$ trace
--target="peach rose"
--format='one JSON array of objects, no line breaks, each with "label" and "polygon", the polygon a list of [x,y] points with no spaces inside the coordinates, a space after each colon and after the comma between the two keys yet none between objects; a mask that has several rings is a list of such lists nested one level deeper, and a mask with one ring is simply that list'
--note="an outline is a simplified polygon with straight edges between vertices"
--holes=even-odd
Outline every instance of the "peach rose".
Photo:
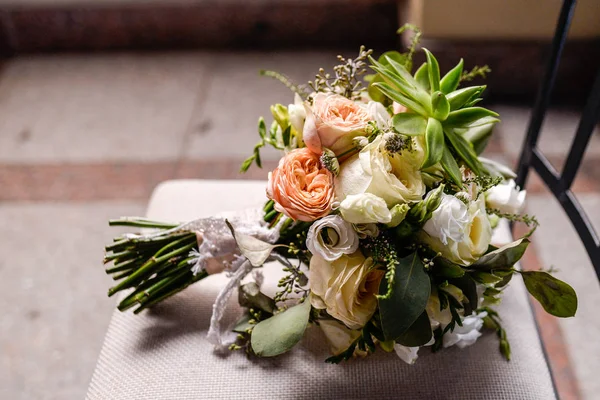
[{"label": "peach rose", "polygon": [[331,149],[335,154],[339,155],[353,146],[353,139],[357,136],[363,135],[367,124],[372,118],[365,106],[336,94],[319,93],[314,97],[312,108],[306,105],[306,119],[303,131],[303,139],[309,149],[315,153],[320,155],[324,147]]},{"label": "peach rose", "polygon": [[331,173],[320,165],[319,156],[306,148],[293,150],[281,159],[277,168],[269,174],[269,180],[267,190],[268,197],[275,201],[275,209],[295,220],[308,221],[313,221],[329,214],[334,197],[333,184],[333,177]]}]

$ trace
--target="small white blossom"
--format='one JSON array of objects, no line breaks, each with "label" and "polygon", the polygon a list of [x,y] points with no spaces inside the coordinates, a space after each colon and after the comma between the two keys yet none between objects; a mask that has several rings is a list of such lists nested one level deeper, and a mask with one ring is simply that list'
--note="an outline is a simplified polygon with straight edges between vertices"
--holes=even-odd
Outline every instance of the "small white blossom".
[{"label": "small white blossom", "polygon": [[517,214],[521,212],[524,205],[526,194],[526,190],[521,190],[516,184],[514,180],[511,179],[499,185],[493,187],[486,192],[486,203],[489,208],[497,209],[503,213],[513,214]]},{"label": "small white blossom", "polygon": [[359,243],[359,238],[351,223],[347,222],[342,217],[335,215],[327,216],[319,220],[312,224],[308,232],[306,242],[307,247],[312,254],[317,254],[327,261],[332,261],[337,259],[343,254],[352,254],[358,249]]},{"label": "small white blossom", "polygon": [[487,312],[480,312],[482,313],[473,314],[464,318],[462,321],[462,326],[456,325],[452,332],[448,331],[443,337],[443,346],[446,348],[455,345],[462,349],[463,348],[474,344],[481,335],[480,331],[483,326],[483,318],[487,316]]}]

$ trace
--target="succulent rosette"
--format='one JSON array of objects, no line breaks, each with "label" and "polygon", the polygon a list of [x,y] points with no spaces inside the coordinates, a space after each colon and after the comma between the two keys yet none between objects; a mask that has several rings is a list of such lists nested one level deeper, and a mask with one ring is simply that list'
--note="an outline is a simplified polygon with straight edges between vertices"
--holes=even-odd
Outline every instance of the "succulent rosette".
[{"label": "succulent rosette", "polygon": [[[268,261],[280,261],[286,273],[272,298],[261,291],[259,282],[239,286],[240,303],[247,311],[234,330],[239,335],[230,349],[244,349],[251,354],[268,357],[287,352],[299,342],[307,328],[320,326],[334,354],[327,360],[335,363],[357,356],[366,356],[378,350],[393,352],[408,363],[414,363],[423,345],[435,351],[451,346],[465,347],[475,343],[485,325],[497,331],[503,356],[511,358],[508,337],[494,308],[514,275],[522,275],[527,288],[549,313],[561,317],[574,316],[578,302],[572,287],[544,272],[521,271],[515,266],[530,243],[528,238],[538,225],[534,217],[522,214],[526,193],[515,186],[510,169],[480,156],[499,118],[498,114],[479,105],[486,86],[464,86],[467,81],[490,70],[485,67],[475,67],[469,72],[463,71],[463,60],[443,75],[434,54],[423,48],[427,61],[413,70],[412,58],[417,46],[416,40],[406,52],[388,51],[376,59],[362,47],[356,59],[339,58],[340,63],[331,74],[321,70],[313,82],[297,86],[278,73],[264,70],[263,74],[280,80],[295,92],[292,104],[278,104],[271,107],[273,121],[268,129],[264,119],[258,120],[260,141],[242,167],[243,172],[255,163],[261,168],[260,148],[269,145],[283,152],[279,165],[269,173],[266,202],[260,228],[244,230],[230,225],[237,249],[234,256],[218,258],[241,281],[243,267],[248,272]],[[191,259],[181,258],[196,266],[189,277],[173,283],[167,274],[165,278],[171,292],[153,291],[155,279],[166,267],[146,277],[134,268],[125,270],[136,276],[112,291],[134,286],[136,290],[121,303],[120,308],[161,300],[212,272],[206,266],[217,257],[203,253],[202,244],[209,236],[178,236],[178,244],[166,250],[156,247],[160,255],[184,248],[193,252]],[[524,237],[496,248],[491,235],[500,218],[526,223],[532,230]]]}]

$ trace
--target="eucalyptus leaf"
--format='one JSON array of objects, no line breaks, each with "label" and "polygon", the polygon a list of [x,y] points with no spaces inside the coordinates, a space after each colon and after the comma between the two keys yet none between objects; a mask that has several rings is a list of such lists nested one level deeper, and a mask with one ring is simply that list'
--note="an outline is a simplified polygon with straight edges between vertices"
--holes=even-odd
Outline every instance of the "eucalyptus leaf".
[{"label": "eucalyptus leaf", "polygon": [[397,113],[392,118],[392,124],[396,131],[403,134],[412,136],[419,135],[423,135],[425,132],[427,124],[427,119],[421,115],[410,113]]},{"label": "eucalyptus leaf", "polygon": [[546,312],[558,317],[570,317],[575,316],[578,304],[578,300],[574,289],[566,283],[545,272],[539,271],[523,271],[521,274],[527,289],[532,296],[538,300]]},{"label": "eucalyptus leaf", "polygon": [[462,188],[462,177],[460,169],[454,157],[447,146],[445,146],[442,158],[440,161],[442,166],[444,170],[455,184]]},{"label": "eucalyptus leaf", "polygon": [[444,121],[448,117],[450,110],[450,106],[445,96],[442,92],[439,91],[432,94],[431,98],[433,114],[433,117],[440,121]]},{"label": "eucalyptus leaf", "polygon": [[522,238],[490,252],[484,255],[470,267],[472,268],[489,271],[496,269],[500,270],[503,269],[511,269],[520,260],[527,248],[530,242],[527,238]]},{"label": "eucalyptus leaf", "polygon": [[311,307],[309,299],[307,299],[303,302],[256,324],[252,330],[251,341],[252,349],[256,355],[263,357],[270,357],[279,355],[288,351],[300,341],[307,327],[309,319]]},{"label": "eucalyptus leaf", "polygon": [[425,152],[425,159],[420,169],[424,169],[433,166],[441,160],[445,148],[444,139],[444,135],[442,125],[436,118],[428,118],[425,136],[425,141],[426,145]]},{"label": "eucalyptus leaf", "polygon": [[247,330],[253,327],[253,325],[249,323],[250,319],[251,319],[249,314],[245,313],[236,323],[232,331],[238,333],[246,333]]},{"label": "eucalyptus leaf", "polygon": [[423,47],[423,49],[426,55],[428,67],[428,71],[430,87],[433,92],[440,90],[440,74],[439,65],[437,60],[430,51]]},{"label": "eucalyptus leaf", "polygon": [[432,338],[433,334],[430,320],[426,311],[424,311],[417,319],[403,334],[396,338],[395,342],[408,347],[413,347],[422,346],[428,343]]},{"label": "eucalyptus leaf", "polygon": [[459,156],[476,175],[482,175],[482,166],[470,142],[466,140],[463,136],[457,133],[451,128],[447,129],[444,129],[446,136]]},{"label": "eucalyptus leaf", "polygon": [[440,89],[444,94],[448,94],[456,90],[459,84],[463,69],[464,62],[462,58],[459,62],[456,67],[449,71],[441,80],[440,85]]},{"label": "eucalyptus leaf", "polygon": [[478,96],[485,90],[486,86],[485,85],[481,86],[473,86],[459,89],[447,94],[447,98],[449,102],[451,110],[454,111],[459,109],[462,107],[473,98]]},{"label": "eucalyptus leaf", "polygon": [[[379,299],[379,306],[382,330],[386,340],[394,340],[398,338],[412,326],[425,309],[431,290],[429,277],[425,270],[422,262],[416,252],[406,257],[400,259],[396,269],[393,285],[392,295],[387,299]],[[384,296],[387,292],[387,280],[383,278],[378,292]]]},{"label": "eucalyptus leaf", "polygon": [[260,291],[259,286],[254,282],[250,282],[239,287],[238,296],[238,303],[243,307],[259,309],[272,315],[276,309],[276,304],[274,300]]},{"label": "eucalyptus leaf", "polygon": [[429,76],[428,67],[427,63],[423,63],[416,72],[414,76],[414,77],[417,82],[423,89],[428,90],[430,89],[429,80]]},{"label": "eucalyptus leaf", "polygon": [[263,265],[270,255],[272,251],[276,246],[256,238],[252,236],[243,234],[236,232],[230,222],[226,220],[227,225],[231,231],[234,238],[242,255],[249,260],[253,267],[258,267]]}]

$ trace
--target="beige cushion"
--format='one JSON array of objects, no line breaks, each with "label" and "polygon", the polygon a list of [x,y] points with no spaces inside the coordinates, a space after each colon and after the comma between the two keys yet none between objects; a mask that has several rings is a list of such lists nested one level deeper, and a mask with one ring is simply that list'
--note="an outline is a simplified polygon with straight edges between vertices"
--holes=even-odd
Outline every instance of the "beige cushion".
[{"label": "beige cushion", "polygon": [[[371,357],[338,365],[324,364],[328,350],[319,328],[309,328],[306,337],[291,353],[272,359],[249,359],[240,351],[224,357],[215,354],[205,338],[211,312],[212,301],[225,281],[222,277],[211,276],[170,299],[153,310],[137,315],[115,311],[87,395],[88,399],[361,399],[369,398],[390,399],[555,399],[550,376],[540,344],[522,281],[517,276],[505,293],[504,301],[500,308],[512,347],[513,358],[509,363],[503,359],[498,350],[498,340],[493,332],[485,332],[475,345],[464,349],[450,348],[434,354],[427,348],[420,350],[420,357],[415,365],[407,365],[394,354],[388,354],[379,350]],[[222,211],[261,205],[264,201],[264,182],[208,181],[171,181],[162,184],[154,191],[148,210],[148,217],[171,221],[185,220],[210,215]],[[240,313],[233,301],[230,307],[230,320]]]}]

